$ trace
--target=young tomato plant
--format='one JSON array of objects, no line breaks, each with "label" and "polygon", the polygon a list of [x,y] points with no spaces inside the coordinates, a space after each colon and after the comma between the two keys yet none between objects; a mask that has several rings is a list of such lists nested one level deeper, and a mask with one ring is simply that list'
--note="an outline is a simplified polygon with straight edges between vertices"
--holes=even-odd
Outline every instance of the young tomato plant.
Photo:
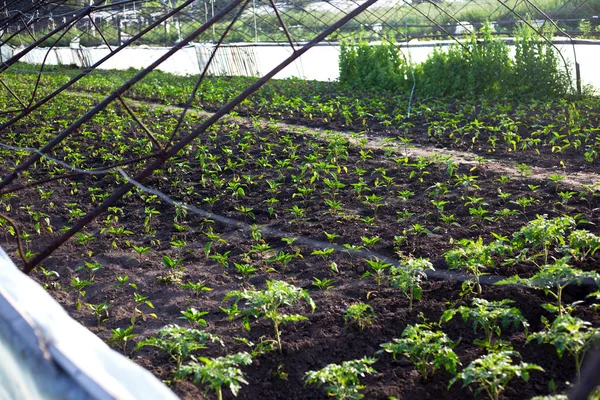
[{"label": "young tomato plant", "polygon": [[460,269],[473,275],[473,281],[470,281],[472,290],[479,295],[483,292],[480,282],[480,278],[484,273],[485,270],[494,265],[493,256],[493,248],[483,244],[482,237],[477,240],[472,240],[464,239],[459,241],[460,246],[445,253],[444,256],[449,269]]},{"label": "young tomato plant", "polygon": [[455,376],[456,368],[460,364],[460,360],[453,350],[454,345],[452,341],[448,338],[446,334],[440,331],[432,331],[430,326],[425,324],[408,325],[403,332],[401,338],[395,339],[391,342],[380,344],[384,351],[392,354],[394,360],[398,354],[406,356],[415,366],[424,380],[435,373],[436,370],[442,367]]},{"label": "young tomato plant", "polygon": [[307,371],[305,378],[305,383],[310,384],[325,385],[328,396],[338,399],[360,399],[364,397],[359,391],[365,387],[360,384],[359,377],[363,377],[367,374],[372,374],[376,372],[372,366],[378,359],[365,357],[364,358],[350,361],[344,361],[340,364],[330,364],[323,368],[317,371]]},{"label": "young tomato plant", "polygon": [[249,329],[249,324],[248,317],[261,318],[265,318],[271,320],[274,326],[275,334],[280,353],[282,349],[280,334],[280,325],[286,323],[303,321],[309,319],[305,316],[300,314],[282,314],[281,308],[287,306],[293,306],[301,300],[304,300],[310,307],[313,313],[316,307],[315,303],[305,290],[282,281],[277,281],[267,281],[267,289],[262,291],[258,290],[238,290],[230,292],[226,295],[224,301],[235,297],[235,307],[241,299],[246,303],[244,309],[237,309],[236,312],[244,316],[244,323],[247,329]]},{"label": "young tomato plant", "polygon": [[486,393],[489,399],[494,400],[498,400],[501,392],[504,391],[509,382],[516,376],[527,382],[529,378],[529,371],[543,371],[543,369],[537,365],[528,363],[513,364],[512,357],[519,354],[512,351],[504,351],[496,353],[492,353],[475,360],[455,377],[450,382],[449,386],[451,386],[459,379],[463,381],[463,387],[473,385],[478,387],[475,390],[475,396],[482,392]]},{"label": "young tomato plant", "polygon": [[409,300],[409,312],[412,311],[413,301],[421,299],[422,293],[421,284],[422,280],[427,278],[426,271],[429,270],[434,270],[433,266],[427,259],[421,258],[415,259],[409,258],[409,259],[402,261],[398,267],[391,267],[389,279],[391,283],[392,287],[399,289]]},{"label": "young tomato plant", "polygon": [[239,366],[252,364],[252,361],[250,354],[243,352],[211,359],[202,357],[199,358],[204,364],[193,361],[181,367],[175,377],[182,378],[193,374],[193,381],[197,384],[207,384],[207,391],[211,390],[215,391],[218,400],[223,400],[222,388],[227,386],[236,397],[241,388],[241,384],[248,384]]},{"label": "young tomato plant", "polygon": [[501,327],[506,327],[512,323],[515,328],[522,325],[526,330],[529,325],[518,309],[511,306],[513,301],[506,299],[499,301],[489,301],[479,298],[473,298],[471,307],[462,306],[457,309],[450,309],[445,311],[441,318],[441,322],[446,322],[453,318],[456,313],[460,314],[465,322],[472,321],[474,332],[479,328],[483,330],[485,337],[485,341],[476,340],[474,343],[486,347],[492,347],[492,340],[494,334],[501,336]]},{"label": "young tomato plant", "polygon": [[214,335],[200,330],[184,328],[177,325],[167,325],[160,329],[156,337],[150,337],[141,341],[137,345],[136,350],[146,346],[151,346],[159,348],[169,354],[176,364],[176,371],[180,370],[182,363],[193,351],[207,348],[206,344],[210,341],[219,343],[223,345],[221,339]]},{"label": "young tomato plant", "polygon": [[361,331],[366,327],[372,324],[375,319],[375,313],[373,308],[371,305],[364,303],[357,303],[348,307],[345,313],[344,320],[346,326],[351,322],[356,324]]},{"label": "young tomato plant", "polygon": [[521,278],[517,275],[507,279],[497,282],[498,285],[509,284],[519,284],[538,289],[543,290],[546,295],[550,294],[556,301],[556,305],[546,304],[542,306],[549,311],[554,312],[558,312],[559,315],[563,315],[564,309],[562,302],[562,291],[570,284],[575,283],[579,283],[586,278],[591,278],[598,281],[599,277],[597,273],[592,271],[588,272],[573,268],[568,263],[569,257],[563,257],[555,262],[554,264],[544,265],[539,272],[529,278]]},{"label": "young tomato plant", "polygon": [[592,328],[591,323],[565,313],[564,315],[558,316],[551,325],[546,318],[542,316],[542,321],[545,326],[545,330],[528,335],[528,341],[537,340],[538,343],[545,343],[555,345],[559,358],[561,358],[565,352],[569,354],[574,358],[577,376],[577,380],[579,383],[581,372],[581,368],[586,352],[593,347],[596,342],[600,339],[600,329]]}]

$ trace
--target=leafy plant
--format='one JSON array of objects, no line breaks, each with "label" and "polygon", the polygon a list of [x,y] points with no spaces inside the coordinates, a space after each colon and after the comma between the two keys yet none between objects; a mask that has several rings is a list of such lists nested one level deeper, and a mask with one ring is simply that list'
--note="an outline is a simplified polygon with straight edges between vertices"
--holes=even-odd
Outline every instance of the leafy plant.
[{"label": "leafy plant", "polygon": [[282,349],[281,340],[280,325],[287,323],[307,320],[308,318],[300,314],[283,314],[281,308],[284,307],[291,307],[303,299],[309,306],[313,312],[316,307],[315,303],[305,290],[282,281],[274,281],[267,281],[267,289],[262,291],[258,290],[239,290],[230,292],[225,296],[224,301],[235,297],[234,305],[236,306],[240,300],[244,300],[244,309],[236,309],[236,313],[243,316],[245,325],[249,330],[249,324],[248,317],[252,316],[257,319],[264,318],[271,320],[273,324],[280,353]]},{"label": "leafy plant", "polygon": [[352,305],[347,308],[344,317],[344,321],[347,326],[351,322],[357,324],[360,330],[362,330],[368,326],[372,324],[376,317],[375,312],[372,306],[368,304],[364,303],[357,303]]},{"label": "leafy plant", "polygon": [[81,306],[81,299],[83,296],[84,298],[86,293],[85,288],[86,288],[93,283],[92,282],[88,280],[83,280],[78,277],[76,277],[71,280],[71,284],[69,288],[70,289],[75,289],[77,293],[76,309],[79,309]]},{"label": "leafy plant", "polygon": [[412,311],[413,303],[414,300],[420,300],[422,295],[421,283],[423,279],[427,279],[426,271],[430,270],[434,270],[433,266],[427,259],[421,258],[411,258],[401,261],[400,266],[391,266],[389,278],[392,287],[399,289],[409,300],[409,311]]},{"label": "leafy plant", "polygon": [[373,259],[367,259],[365,260],[371,270],[364,273],[360,278],[365,278],[370,276],[374,276],[376,280],[378,289],[380,287],[382,282],[385,277],[385,271],[390,268],[392,264],[387,263],[377,258]]},{"label": "leafy plant", "polygon": [[[578,223],[574,218],[567,216],[560,217],[549,220],[544,216],[537,216],[535,220],[531,221],[514,234],[511,243],[515,250],[523,250],[523,255],[532,250],[542,249],[543,263],[548,264],[548,258],[551,244],[564,245],[567,231],[575,227]],[[530,260],[538,255],[527,255]]]},{"label": "leafy plant", "polygon": [[238,394],[242,384],[248,384],[239,366],[249,365],[253,362],[250,354],[243,352],[238,353],[212,359],[201,357],[199,358],[204,364],[193,361],[181,367],[176,375],[177,378],[183,378],[193,374],[193,383],[200,384],[207,384],[207,391],[212,390],[216,392],[217,400],[223,400],[222,388],[227,386],[235,397]]},{"label": "leafy plant", "polygon": [[133,332],[134,324],[126,328],[113,328],[111,338],[107,343],[114,343],[120,345],[122,351],[124,355],[127,355],[127,343],[132,339],[139,335]]},{"label": "leafy plant", "polygon": [[470,386],[476,386],[475,393],[476,396],[483,391],[491,400],[498,400],[501,392],[504,391],[509,382],[516,376],[527,382],[529,379],[529,371],[544,371],[538,365],[527,363],[514,364],[512,358],[519,354],[513,351],[503,351],[495,353],[491,353],[475,360],[455,377],[450,381],[449,386],[452,386],[457,380],[463,380],[463,387]]},{"label": "leafy plant", "polygon": [[153,318],[157,318],[157,315],[154,313],[144,313],[141,309],[140,311],[140,306],[144,305],[154,310],[154,304],[150,301],[148,296],[144,296],[134,291],[134,301],[135,305],[134,310],[134,317],[138,315],[144,319],[148,316]]},{"label": "leafy plant", "polygon": [[483,245],[483,238],[476,240],[463,239],[459,241],[459,247],[446,252],[444,256],[449,269],[459,269],[472,274],[473,278],[472,282],[474,286],[474,290],[478,295],[482,293],[482,288],[480,282],[480,278],[484,273],[485,270],[494,265],[494,256],[503,254],[508,251],[508,247],[501,242],[496,242],[489,245]]},{"label": "leafy plant", "polygon": [[315,371],[308,371],[305,376],[305,380],[306,384],[315,384],[319,386],[325,385],[328,396],[341,400],[346,399],[362,399],[364,396],[358,392],[365,387],[360,384],[359,377],[363,377],[367,374],[372,374],[376,372],[371,366],[378,360],[374,358],[363,357],[365,358],[348,361],[344,361],[340,364],[330,364],[319,370]]},{"label": "leafy plant", "polygon": [[328,278],[320,279],[316,277],[313,277],[313,281],[312,285],[324,291],[332,289],[334,286],[332,285],[333,281],[332,279]]},{"label": "leafy plant", "polygon": [[573,230],[568,237],[568,246],[565,250],[577,261],[582,261],[589,256],[593,256],[600,248],[600,237],[592,233],[585,230]]},{"label": "leafy plant", "polygon": [[210,342],[223,344],[220,338],[212,334],[195,329],[184,328],[174,324],[164,326],[159,330],[157,336],[144,339],[137,344],[136,350],[146,346],[151,346],[156,347],[166,352],[176,362],[176,371],[180,370],[183,361],[194,351],[207,348],[206,343]]},{"label": "leafy plant", "polygon": [[483,330],[485,338],[483,342],[479,341],[475,341],[476,344],[480,344],[486,347],[492,347],[493,334],[500,336],[502,327],[506,327],[512,324],[516,328],[520,325],[527,330],[529,325],[521,313],[519,309],[511,306],[514,302],[508,299],[497,301],[490,301],[479,298],[473,298],[471,307],[462,306],[457,309],[450,309],[445,311],[441,318],[441,322],[447,322],[452,319],[455,314],[459,313],[465,322],[472,321],[474,332],[479,328]]},{"label": "leafy plant", "polygon": [[565,352],[569,354],[574,358],[578,383],[581,375],[581,368],[586,352],[592,348],[600,338],[600,329],[591,327],[591,323],[580,319],[569,314],[564,314],[556,317],[551,325],[546,318],[542,316],[542,321],[545,327],[545,330],[528,335],[528,341],[536,340],[539,343],[546,343],[555,346],[560,359]]},{"label": "leafy plant", "polygon": [[75,270],[77,271],[84,270],[88,271],[89,276],[89,280],[90,282],[94,282],[95,278],[95,273],[99,270],[103,268],[104,267],[100,264],[96,262],[84,262],[84,265],[76,267]]},{"label": "leafy plant", "polygon": [[442,367],[455,376],[456,368],[460,364],[460,360],[453,350],[454,344],[447,336],[446,334],[440,331],[432,331],[429,324],[418,324],[407,326],[399,339],[393,339],[393,342],[384,343],[380,345],[385,352],[391,353],[395,360],[398,354],[406,356],[415,366],[425,381],[434,374],[436,370]]},{"label": "leafy plant", "polygon": [[182,317],[178,318],[187,320],[190,324],[193,329],[198,325],[207,326],[206,320],[201,317],[208,314],[208,312],[201,312],[193,307],[189,307],[185,311],[181,311]]},{"label": "leafy plant", "polygon": [[555,306],[547,304],[545,308],[552,312],[558,312],[559,315],[563,315],[564,309],[562,299],[562,294],[565,288],[570,284],[576,283],[580,284],[585,278],[591,278],[597,281],[600,278],[597,273],[593,271],[587,272],[574,268],[568,264],[569,258],[565,257],[559,259],[553,264],[544,265],[539,272],[528,278],[520,278],[518,275],[496,282],[497,285],[514,284],[518,284],[537,289],[543,290],[546,295],[550,294],[557,301]]},{"label": "leafy plant", "polygon": [[108,320],[108,310],[110,307],[107,302],[103,302],[95,305],[94,304],[86,303],[86,304],[92,311],[97,320],[97,327],[100,328],[101,324],[107,320]]},{"label": "leafy plant", "polygon": [[206,286],[204,281],[200,281],[196,282],[188,281],[187,283],[183,284],[180,285],[181,288],[186,289],[190,289],[194,291],[194,297],[198,298],[201,292],[206,291],[210,291],[213,289],[211,288]]}]

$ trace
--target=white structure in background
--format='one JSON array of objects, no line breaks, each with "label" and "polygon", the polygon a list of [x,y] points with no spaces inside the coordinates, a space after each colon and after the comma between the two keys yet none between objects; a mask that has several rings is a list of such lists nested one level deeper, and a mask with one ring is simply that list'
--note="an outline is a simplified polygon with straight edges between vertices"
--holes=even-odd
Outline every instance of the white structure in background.
[{"label": "white structure in background", "polygon": [[473,26],[470,22],[466,21],[460,21],[456,26],[455,30],[455,34],[457,34],[457,35],[470,33],[474,31],[474,27]]},{"label": "white structure in background", "polygon": [[[262,76],[293,53],[289,45],[268,43],[231,43],[220,47],[208,71],[212,75],[241,76]],[[339,45],[331,43],[323,43],[316,46],[275,76],[279,79],[295,77],[302,79],[326,81],[339,78]],[[566,38],[558,38],[553,41],[569,65],[574,66],[573,50],[576,51],[581,70],[582,82],[600,89],[600,76],[597,72],[600,61],[600,40],[577,40],[574,46]],[[199,74],[204,68],[215,44],[208,43],[195,43],[184,47],[157,68],[160,70],[178,75]],[[131,46],[108,60],[97,69],[112,69],[123,70],[131,68],[144,68],[168,51],[168,47]],[[107,46],[91,47],[79,47],[73,48],[65,47],[55,48],[51,50],[46,61],[50,65],[76,65],[82,68],[88,67],[109,53]],[[414,40],[408,44],[398,43],[399,50],[416,63],[424,62],[437,46],[443,49],[456,44],[455,40],[433,41],[420,41]],[[40,64],[48,53],[48,48],[35,48],[20,61],[27,63]],[[24,47],[15,48],[6,45],[0,47],[0,61],[5,60],[22,51]],[[514,54],[514,45],[509,44],[510,51]]]},{"label": "white structure in background", "polygon": [[0,247],[0,399],[21,400],[89,400],[136,400],[177,400],[176,396],[163,384],[149,372],[108,347],[104,342],[70,317],[65,311],[41,286],[17,269],[5,252]]}]

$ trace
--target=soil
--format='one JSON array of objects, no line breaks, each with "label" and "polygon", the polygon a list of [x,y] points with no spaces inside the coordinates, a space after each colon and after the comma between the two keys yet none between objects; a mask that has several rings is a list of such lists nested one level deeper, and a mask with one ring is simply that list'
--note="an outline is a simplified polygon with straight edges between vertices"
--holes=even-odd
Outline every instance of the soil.
[{"label": "soil", "polygon": [[[220,308],[227,293],[242,286],[264,288],[266,280],[284,280],[307,290],[317,305],[314,313],[302,305],[293,309],[308,316],[307,321],[282,326],[283,351],[259,355],[245,371],[249,384],[242,387],[237,399],[326,399],[325,390],[304,383],[304,374],[328,364],[374,355],[382,344],[400,336],[405,327],[425,319],[436,322],[447,307],[469,303],[460,297],[462,275],[448,270],[443,255],[462,238],[493,240],[493,234],[509,236],[538,215],[554,216],[579,214],[592,223],[584,228],[600,234],[600,197],[581,199],[575,196],[563,204],[557,192],[573,190],[589,178],[596,182],[594,167],[570,152],[560,155],[569,178],[555,187],[537,173],[557,164],[557,159],[519,151],[518,160],[534,167],[534,176],[521,176],[498,165],[512,165],[514,154],[493,153],[501,162],[473,163],[457,156],[458,175],[477,177],[472,186],[462,186],[449,177],[445,163],[432,163],[419,170],[413,156],[436,151],[419,129],[414,131],[409,166],[393,161],[399,153],[389,154],[377,145],[377,138],[396,134],[373,130],[365,148],[344,145],[337,159],[327,159],[327,150],[341,143],[329,134],[328,138],[297,133],[298,129],[281,126],[279,131],[264,130],[245,152],[240,145],[254,128],[248,121],[239,120],[239,133],[229,125],[222,125],[214,143],[207,134],[189,153],[170,163],[169,168],[143,182],[177,199],[240,222],[236,225],[209,222],[190,211],[183,219],[174,207],[147,194],[129,196],[119,202],[118,208],[87,226],[84,232],[95,237],[87,246],[70,240],[42,264],[60,275],[52,293],[73,317],[108,342],[113,328],[127,327],[135,314],[134,291],[147,296],[155,308],[139,305],[144,314],[156,313],[157,318],[136,316],[134,341],[153,335],[165,324],[187,325],[180,312],[190,306],[206,312],[207,330],[223,338],[225,348],[213,345],[195,354],[210,357],[250,350],[239,337],[258,343],[262,338],[273,339],[273,327],[265,321],[252,321],[250,331],[245,330],[240,320],[229,321]],[[423,284],[423,297],[409,312],[407,299],[386,283],[379,288],[373,278],[361,278],[368,266],[360,256],[336,251],[325,260],[312,252],[309,239],[286,245],[268,229],[327,243],[325,232],[338,234],[335,244],[363,245],[363,238],[380,237],[368,250],[382,257],[397,258],[398,254],[429,258],[442,280],[432,275]],[[468,399],[475,397],[471,388],[462,388],[460,382],[447,389],[451,374],[441,370],[425,382],[406,358],[381,354],[374,367],[378,372],[362,379],[365,399]],[[96,187],[109,194],[117,187],[112,177],[81,177],[75,186],[51,181],[43,189],[54,191],[50,199],[41,199],[38,190],[26,189],[4,203],[12,206],[11,216],[31,234],[33,223],[23,206],[48,214],[54,232],[71,223],[69,210],[77,207],[87,212],[100,202],[90,198],[87,188]],[[561,392],[574,377],[574,363],[568,355],[559,360],[553,347],[528,343],[521,329],[503,328],[501,338],[520,352],[524,361],[541,365],[545,373],[532,373],[528,384],[515,378],[501,397],[507,399],[524,399],[548,393],[551,379]],[[300,198],[293,176],[301,174],[300,164],[279,168],[275,162],[291,155],[295,146],[300,161],[314,152],[329,163],[328,172],[334,172],[344,186],[335,194],[318,179],[313,194]],[[511,286],[484,286],[482,297],[489,300],[511,299],[530,323],[530,332],[542,329],[541,316],[552,316],[540,306],[551,300],[540,291]],[[134,352],[132,343],[128,348],[133,360],[168,382],[181,399],[205,399],[202,389],[187,380],[173,380],[173,363],[166,354],[149,346]],[[482,335],[457,317],[442,328],[458,344],[455,350],[464,367],[486,352],[472,343]],[[72,277],[89,278],[86,270],[76,270],[88,258],[102,265],[81,301],[92,304],[109,303],[109,319],[99,326],[88,306],[76,307],[79,295],[69,287]],[[226,166],[225,147],[235,160],[247,160],[247,164],[218,173],[226,182],[246,182],[244,197],[232,197],[226,183],[222,188],[201,185],[201,177],[217,165]],[[212,289],[194,297],[193,292],[156,278],[167,273],[161,258],[165,256],[183,259],[183,282],[203,281]],[[375,309],[376,321],[362,330],[343,321],[346,307],[362,300]],[[469,210],[469,198],[483,198],[490,213],[506,208],[518,213],[491,221],[474,217]],[[382,201],[377,209],[364,203],[354,190],[355,168],[365,169],[363,180]],[[432,202],[435,184],[448,181],[448,192],[439,198],[448,202],[444,211],[455,216],[456,225],[444,223]],[[262,258],[256,253],[248,255],[257,242],[248,233],[247,224],[257,224],[264,228],[263,240],[274,248]],[[490,276],[532,275],[537,269],[534,264],[518,264],[488,269]],[[209,227],[224,241],[213,241],[211,254],[230,252],[228,268],[204,255]],[[296,252],[303,254],[285,267],[265,261],[277,251]],[[35,252],[43,248],[57,235],[43,230],[27,245]],[[243,281],[233,263],[248,262],[259,269],[256,276]],[[536,203],[525,209],[498,197],[499,189],[514,199],[533,196]],[[195,154],[201,144],[218,158],[202,169]],[[600,327],[600,318],[585,305],[579,305],[574,313]],[[564,303],[585,299],[588,287],[568,289]],[[272,143],[271,168],[257,165],[268,143]],[[312,285],[313,277],[333,279],[333,289],[321,290]],[[573,266],[596,271],[599,254]],[[103,231],[107,226],[124,227],[133,234],[120,236]],[[7,235],[2,235],[0,245],[14,253],[16,243]],[[151,246],[151,252],[138,257],[128,245]],[[128,276],[137,289],[127,284],[116,287],[116,276]],[[45,179],[48,171],[43,168],[32,171],[32,179]],[[330,210],[324,199],[340,201],[341,210]],[[159,212],[145,225],[147,206]],[[49,283],[38,269],[32,276],[42,284]],[[306,210],[300,218],[289,211],[296,205]],[[267,200],[274,196],[279,201],[269,213]],[[267,181],[282,183],[273,195]],[[397,195],[403,189],[413,193],[405,200]],[[171,245],[176,239],[186,243],[180,250]],[[469,149],[474,154],[489,154],[488,149]],[[407,210],[413,215],[399,220],[399,212]],[[253,215],[242,213],[239,206],[250,207]],[[406,235],[406,240],[398,246],[395,236]],[[395,183],[386,187],[382,172]],[[510,180],[500,184],[500,176],[509,174]],[[0,170],[4,176],[9,166],[3,164]],[[213,205],[203,199],[218,197]],[[418,225],[428,229],[428,233],[418,231]],[[288,133],[291,142],[280,141]],[[247,183],[242,176],[256,177]],[[92,144],[82,139],[82,148]],[[224,398],[234,398],[227,389]],[[338,272],[332,271],[331,264],[336,263]]]}]

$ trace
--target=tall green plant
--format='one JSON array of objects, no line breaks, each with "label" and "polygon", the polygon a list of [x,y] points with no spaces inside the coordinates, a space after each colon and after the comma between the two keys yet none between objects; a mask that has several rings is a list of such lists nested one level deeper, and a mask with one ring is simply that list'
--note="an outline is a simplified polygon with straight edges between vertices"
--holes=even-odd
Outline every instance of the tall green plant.
[{"label": "tall green plant", "polygon": [[515,56],[513,72],[511,82],[513,82],[513,93],[517,96],[521,94],[536,94],[537,97],[549,97],[563,95],[569,90],[569,78],[564,66],[559,63],[559,58],[553,46],[538,35],[528,25],[522,24],[515,38]]},{"label": "tall green plant", "polygon": [[409,71],[408,65],[391,38],[387,39],[380,44],[372,45],[362,38],[343,40],[340,48],[340,83],[355,89],[380,89],[388,91],[399,91],[407,88],[413,83],[408,81]]}]

